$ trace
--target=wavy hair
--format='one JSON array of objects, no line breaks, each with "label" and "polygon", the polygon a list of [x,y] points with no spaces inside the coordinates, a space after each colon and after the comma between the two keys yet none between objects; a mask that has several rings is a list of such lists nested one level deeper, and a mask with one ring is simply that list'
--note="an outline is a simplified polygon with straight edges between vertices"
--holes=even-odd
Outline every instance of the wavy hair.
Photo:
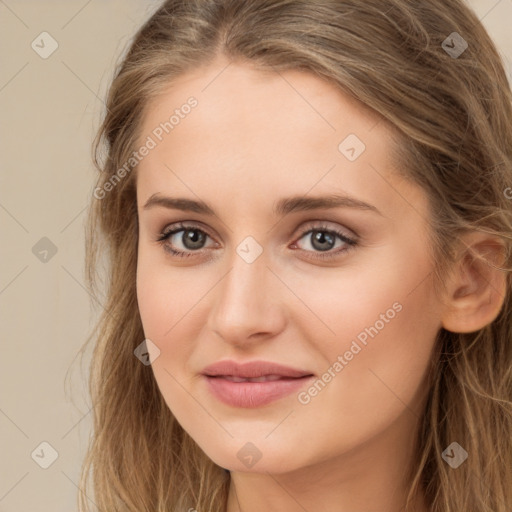
[{"label": "wavy hair", "polygon": [[[233,62],[249,63],[263,70],[302,69],[330,82],[372,110],[395,131],[397,170],[424,189],[431,204],[432,245],[438,263],[435,274],[438,284],[454,259],[454,248],[461,233],[474,229],[500,238],[505,248],[506,295],[497,319],[479,331],[462,334],[439,330],[431,367],[428,397],[417,435],[417,448],[411,471],[408,501],[421,489],[432,512],[509,512],[512,504],[512,336],[511,277],[512,208],[506,189],[512,185],[512,94],[499,53],[477,16],[462,0],[257,0],[165,0],[136,33],[115,71],[106,102],[106,110],[92,149],[98,180],[90,201],[86,229],[86,280],[90,293],[105,305],[86,343],[95,346],[88,379],[93,408],[93,431],[82,469],[79,505],[81,512],[89,511],[88,494],[103,512],[160,512],[191,510],[225,512],[230,474],[212,462],[180,426],[161,396],[150,366],[143,366],[133,353],[144,337],[136,296],[138,227],[135,180],[136,164],[119,180],[120,170],[135,149],[148,103],[162,93],[176,77],[211,62],[221,53]],[[455,471],[442,459],[442,451],[455,439],[470,455]],[[456,31],[469,45],[456,59],[442,42]],[[100,272],[100,257],[106,257],[104,272]]]}]

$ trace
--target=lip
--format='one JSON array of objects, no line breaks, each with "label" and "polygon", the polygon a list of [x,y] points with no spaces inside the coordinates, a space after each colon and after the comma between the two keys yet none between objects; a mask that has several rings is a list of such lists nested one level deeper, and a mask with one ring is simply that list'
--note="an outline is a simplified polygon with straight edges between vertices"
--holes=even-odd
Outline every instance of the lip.
[{"label": "lip", "polygon": [[[265,361],[256,361],[240,364],[233,361],[228,360],[218,362],[205,368],[202,373],[210,392],[220,401],[230,406],[242,408],[255,408],[268,404],[297,391],[314,377],[313,373]],[[261,382],[234,382],[231,378],[255,378],[273,375],[272,380]]]},{"label": "lip", "polygon": [[278,375],[282,377],[297,378],[312,374],[312,372],[298,369],[267,361],[258,360],[242,363],[238,363],[233,360],[222,360],[208,366],[203,369],[202,374],[210,376],[232,376],[244,378],[255,378],[267,375]]}]

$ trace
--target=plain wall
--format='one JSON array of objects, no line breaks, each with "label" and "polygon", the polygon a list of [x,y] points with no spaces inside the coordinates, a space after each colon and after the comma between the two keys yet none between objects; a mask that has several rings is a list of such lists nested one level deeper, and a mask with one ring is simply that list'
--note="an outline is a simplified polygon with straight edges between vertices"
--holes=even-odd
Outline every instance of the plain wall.
[{"label": "plain wall", "polygon": [[[115,64],[130,38],[160,2],[133,0],[28,1],[8,0],[0,2],[0,106],[1,110],[0,137],[1,178],[0,191],[1,252],[0,309],[2,324],[2,354],[0,358],[0,512],[72,511],[77,509],[76,503],[80,468],[91,427],[90,401],[85,388],[86,363],[81,369],[76,356],[90,330],[96,314],[83,282],[85,210],[96,179],[91,160],[91,143],[102,114],[103,100]],[[512,78],[512,0],[471,0],[470,4],[484,23],[505,59],[508,75]],[[45,60],[30,46],[35,39],[40,52],[51,49],[49,38],[41,45],[39,34],[47,31],[58,43],[58,49]],[[52,450],[41,442],[49,443],[59,455],[46,470],[38,465],[51,462]],[[71,388],[65,385],[65,377],[69,373]]]}]

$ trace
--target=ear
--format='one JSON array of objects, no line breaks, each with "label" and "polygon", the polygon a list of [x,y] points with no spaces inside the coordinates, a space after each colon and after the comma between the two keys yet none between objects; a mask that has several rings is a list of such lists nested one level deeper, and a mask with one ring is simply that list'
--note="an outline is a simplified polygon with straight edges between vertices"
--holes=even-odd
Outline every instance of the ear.
[{"label": "ear", "polygon": [[498,315],[504,302],[507,286],[507,273],[502,269],[505,261],[505,247],[501,240],[488,234],[477,232],[470,232],[462,236],[461,247],[450,276],[445,284],[444,310],[441,317],[442,325],[448,331],[460,333],[467,333],[476,331],[491,323]]}]

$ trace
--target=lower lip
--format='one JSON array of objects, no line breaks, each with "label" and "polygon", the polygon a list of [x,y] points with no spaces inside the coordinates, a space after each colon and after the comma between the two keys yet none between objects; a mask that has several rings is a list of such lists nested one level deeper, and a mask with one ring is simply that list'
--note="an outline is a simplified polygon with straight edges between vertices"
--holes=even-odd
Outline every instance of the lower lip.
[{"label": "lower lip", "polygon": [[259,407],[265,405],[297,391],[313,378],[312,376],[297,378],[284,378],[279,380],[262,382],[234,382],[221,377],[214,377],[204,376],[208,384],[209,389],[217,399],[226,404],[234,407],[253,408]]}]

